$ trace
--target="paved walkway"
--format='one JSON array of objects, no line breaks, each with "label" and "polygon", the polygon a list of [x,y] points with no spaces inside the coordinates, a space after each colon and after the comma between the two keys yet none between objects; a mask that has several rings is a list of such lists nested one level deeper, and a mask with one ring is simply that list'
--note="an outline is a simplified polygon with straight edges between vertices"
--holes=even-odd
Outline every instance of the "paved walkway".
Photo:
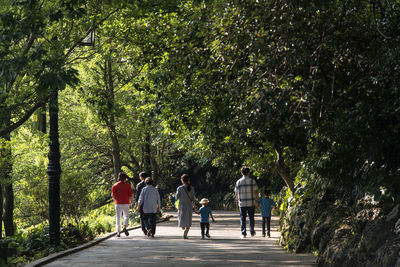
[{"label": "paved walkway", "polygon": [[261,222],[260,215],[256,214],[256,236],[240,239],[240,226],[238,213],[230,212],[215,212],[214,216],[217,222],[210,224],[210,239],[201,240],[199,221],[199,216],[194,214],[193,224],[187,240],[182,239],[183,231],[177,225],[176,213],[171,213],[174,217],[168,222],[158,223],[155,238],[146,238],[139,229],[131,230],[129,236],[122,235],[118,238],[114,236],[94,246],[58,259],[44,266],[94,266],[98,267],[111,266],[247,266],[315,266],[315,257],[310,254],[295,254],[285,252],[278,244],[279,233],[277,232],[278,218],[272,217],[271,238],[262,238],[261,233]]}]

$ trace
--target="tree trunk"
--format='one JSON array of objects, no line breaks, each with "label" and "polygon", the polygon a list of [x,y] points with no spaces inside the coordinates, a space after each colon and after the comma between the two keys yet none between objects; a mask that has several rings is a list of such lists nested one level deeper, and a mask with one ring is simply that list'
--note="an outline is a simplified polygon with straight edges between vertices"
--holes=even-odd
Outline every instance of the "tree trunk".
[{"label": "tree trunk", "polygon": [[14,205],[14,200],[13,187],[12,183],[9,184],[4,186],[4,207],[4,211],[3,218],[4,224],[5,236],[13,236],[15,232],[14,225],[13,217]]},{"label": "tree trunk", "polygon": [[[13,217],[14,205],[14,198],[11,173],[12,171],[12,158],[10,140],[10,133],[7,133],[3,139],[0,139],[0,180],[3,185],[1,189],[3,190],[2,195],[1,201],[2,211],[2,219],[4,223],[5,236],[11,236],[15,233]],[[4,116],[1,125],[9,125],[11,120],[11,113],[8,111],[6,111],[3,116]]]},{"label": "tree trunk", "polygon": [[153,174],[152,172],[152,177],[154,184],[155,186],[156,184],[157,186],[160,173],[159,175],[159,166],[157,162],[155,153],[153,150],[153,153],[151,155],[151,162],[152,168]]},{"label": "tree trunk", "polygon": [[147,131],[145,139],[145,145],[144,162],[144,167],[146,172],[150,177],[151,175],[152,168],[151,163],[151,143],[150,145],[151,139],[149,131],[148,133],[149,129],[147,129]]},{"label": "tree trunk", "polygon": [[3,192],[2,194],[3,190],[3,187],[0,183],[0,239],[4,238],[2,237],[2,233],[3,227],[2,229],[3,223],[2,219],[3,213]]},{"label": "tree trunk", "polygon": [[112,124],[110,126],[111,128],[109,129],[111,141],[112,141],[112,149],[113,165],[113,169],[115,181],[119,180],[118,179],[118,175],[121,170],[121,169],[120,148],[118,139],[116,135],[115,126],[116,125]]},{"label": "tree trunk", "polygon": [[116,131],[116,125],[114,111],[115,113],[115,107],[114,88],[112,70],[112,64],[111,57],[106,60],[106,65],[105,72],[107,84],[107,95],[108,107],[110,111],[109,117],[107,123],[108,128],[112,144],[112,149],[113,169],[114,177],[115,181],[118,181],[118,176],[121,169],[120,147],[119,142]]},{"label": "tree trunk", "polygon": [[290,175],[290,169],[285,165],[284,160],[282,155],[283,153],[282,149],[279,147],[275,147],[276,155],[277,155],[277,159],[275,163],[277,170],[279,174],[289,188],[292,193],[293,195],[294,193],[294,184],[293,179]]}]

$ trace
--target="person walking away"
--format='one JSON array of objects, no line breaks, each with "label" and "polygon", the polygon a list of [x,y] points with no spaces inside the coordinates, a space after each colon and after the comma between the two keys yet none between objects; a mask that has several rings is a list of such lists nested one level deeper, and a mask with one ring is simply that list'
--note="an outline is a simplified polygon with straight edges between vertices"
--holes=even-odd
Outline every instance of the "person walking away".
[{"label": "person walking away", "polygon": [[241,238],[245,238],[247,236],[246,229],[246,218],[248,214],[249,219],[249,223],[250,227],[249,228],[252,238],[256,233],[254,229],[255,223],[254,219],[255,207],[256,203],[258,203],[258,189],[257,185],[255,181],[249,177],[250,171],[249,167],[243,166],[241,170],[242,176],[236,183],[235,188],[235,194],[236,200],[238,204],[240,212]]},{"label": "person walking away", "polygon": [[205,238],[206,235],[209,239],[210,238],[209,229],[210,228],[209,219],[211,217],[213,222],[215,222],[215,220],[211,211],[210,207],[208,206],[209,202],[210,201],[206,198],[202,198],[204,199],[201,199],[200,203],[202,206],[196,213],[200,215],[200,223],[202,239],[206,239]]},{"label": "person walking away", "polygon": [[160,209],[162,208],[162,204],[164,197],[164,193],[162,189],[161,189],[159,185],[157,185],[156,188],[157,189],[159,193],[161,205],[160,203]]},{"label": "person walking away", "polygon": [[261,209],[262,221],[262,236],[265,237],[266,235],[265,227],[267,224],[267,236],[270,237],[270,229],[271,215],[271,211],[273,207],[276,208],[275,202],[271,199],[269,198],[269,194],[270,194],[269,190],[265,190],[264,193],[264,198],[263,196],[260,200]]},{"label": "person walking away", "polygon": [[186,174],[182,174],[181,179],[182,185],[178,187],[175,195],[175,199],[179,199],[178,220],[178,226],[184,230],[183,239],[188,239],[188,233],[190,229],[192,222],[192,214],[194,209],[195,203],[194,201],[198,201],[195,197],[194,188],[190,184],[190,177]]},{"label": "person walking away", "polygon": [[147,231],[144,223],[143,218],[144,215],[142,209],[138,204],[139,198],[143,188],[146,186],[145,181],[144,181],[147,176],[145,172],[141,172],[139,175],[141,182],[138,183],[136,187],[135,202],[136,202],[135,207],[135,209],[139,211],[140,217],[141,228],[144,234],[147,235]]},{"label": "person walking away", "polygon": [[123,231],[127,237],[129,234],[127,227],[129,223],[129,209],[130,203],[133,203],[133,192],[130,184],[126,182],[128,176],[124,172],[120,172],[118,176],[119,181],[112,186],[111,193],[113,199],[114,199],[116,214],[116,225],[117,237],[120,237],[121,227],[121,217],[123,216],[124,220],[123,221]]},{"label": "person walking away", "polygon": [[153,180],[149,177],[145,179],[146,187],[143,188],[139,198],[139,206],[142,207],[143,213],[143,219],[147,233],[147,237],[154,237],[156,230],[156,215],[160,210],[160,205],[161,205],[159,193],[157,189],[153,185]]}]

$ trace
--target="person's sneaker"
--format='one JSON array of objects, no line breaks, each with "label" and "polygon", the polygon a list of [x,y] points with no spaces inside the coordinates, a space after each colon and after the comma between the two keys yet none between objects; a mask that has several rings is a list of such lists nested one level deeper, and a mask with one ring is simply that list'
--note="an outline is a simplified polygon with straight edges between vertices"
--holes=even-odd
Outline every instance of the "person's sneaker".
[{"label": "person's sneaker", "polygon": [[243,235],[243,234],[239,237],[242,239],[246,238],[246,235]]},{"label": "person's sneaker", "polygon": [[127,229],[125,227],[123,230],[126,236],[129,236],[129,233]]},{"label": "person's sneaker", "polygon": [[251,234],[251,237],[254,237],[256,234],[256,232],[255,232]]},{"label": "person's sneaker", "polygon": [[120,237],[120,234],[117,234],[116,237]]},{"label": "person's sneaker", "polygon": [[203,241],[205,238],[203,235],[202,237]]},{"label": "person's sneaker", "polygon": [[150,237],[151,235],[152,230],[150,228],[147,232],[147,236]]},{"label": "person's sneaker", "polygon": [[209,239],[210,238],[210,234],[208,233],[206,233],[206,235]]},{"label": "person's sneaker", "polygon": [[268,236],[269,239],[271,237],[269,233],[267,234]]},{"label": "person's sneaker", "polygon": [[263,232],[262,237],[265,237],[267,235],[264,233]]}]

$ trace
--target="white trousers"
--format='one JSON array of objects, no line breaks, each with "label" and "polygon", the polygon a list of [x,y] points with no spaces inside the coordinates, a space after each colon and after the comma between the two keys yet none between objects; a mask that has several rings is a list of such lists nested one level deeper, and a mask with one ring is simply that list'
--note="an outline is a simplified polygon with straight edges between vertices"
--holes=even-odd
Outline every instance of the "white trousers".
[{"label": "white trousers", "polygon": [[128,226],[129,220],[129,204],[115,204],[116,216],[116,229],[119,233],[121,230],[121,221],[122,215],[124,218],[123,225],[126,226]]}]

